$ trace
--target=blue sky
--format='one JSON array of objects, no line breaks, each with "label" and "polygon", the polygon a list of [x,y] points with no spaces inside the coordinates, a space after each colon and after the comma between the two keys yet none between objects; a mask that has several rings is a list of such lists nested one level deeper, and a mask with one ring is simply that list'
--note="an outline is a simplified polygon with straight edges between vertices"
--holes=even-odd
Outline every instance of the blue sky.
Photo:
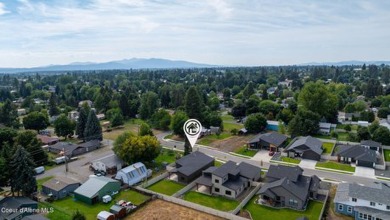
[{"label": "blue sky", "polygon": [[101,62],[132,58],[162,58],[220,65],[285,65],[309,62],[322,62],[352,60],[390,60],[390,1],[386,0],[363,1],[357,0],[332,0],[328,1],[302,0],[176,0],[18,0],[0,0],[0,67],[28,67],[55,64],[65,64],[73,62]]}]

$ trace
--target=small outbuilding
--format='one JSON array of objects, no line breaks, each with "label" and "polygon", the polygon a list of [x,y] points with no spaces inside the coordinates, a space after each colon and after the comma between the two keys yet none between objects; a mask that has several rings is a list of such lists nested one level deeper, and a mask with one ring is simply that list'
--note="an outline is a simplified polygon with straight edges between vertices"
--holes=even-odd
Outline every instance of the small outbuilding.
[{"label": "small outbuilding", "polygon": [[117,193],[120,189],[121,185],[119,181],[105,177],[101,176],[100,177],[94,176],[92,175],[87,181],[74,191],[74,193],[75,199],[86,203],[91,205],[100,202],[105,195],[113,195]]},{"label": "small outbuilding", "polygon": [[114,214],[116,218],[121,219],[125,217],[127,213],[126,208],[118,205],[113,205],[112,207],[111,205],[110,212]]},{"label": "small outbuilding", "polygon": [[61,199],[69,195],[69,194],[74,192],[81,184],[77,181],[67,177],[66,177],[59,176],[49,180],[42,184],[42,193],[47,194],[45,195],[51,196],[55,199]]},{"label": "small outbuilding", "polygon": [[102,211],[98,213],[97,218],[99,220],[114,220],[116,219],[114,214],[106,211]]},{"label": "small outbuilding", "polygon": [[124,168],[117,172],[115,179],[120,180],[125,184],[131,186],[140,182],[151,176],[152,172],[151,170],[146,168],[146,167],[143,163],[139,162]]}]

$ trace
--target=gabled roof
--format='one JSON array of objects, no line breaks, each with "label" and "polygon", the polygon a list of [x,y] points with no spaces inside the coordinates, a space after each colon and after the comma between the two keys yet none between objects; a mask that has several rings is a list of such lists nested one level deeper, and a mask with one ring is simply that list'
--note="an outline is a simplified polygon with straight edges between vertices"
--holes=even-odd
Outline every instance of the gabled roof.
[{"label": "gabled roof", "polygon": [[238,167],[240,171],[240,176],[242,176],[246,178],[251,179],[251,180],[257,176],[261,173],[261,168],[247,163],[245,162],[241,162],[238,166]]},{"label": "gabled roof", "polygon": [[54,149],[60,151],[65,150],[66,155],[71,155],[73,151],[77,148],[78,148],[78,146],[72,143],[66,142],[59,142],[57,143],[48,147],[51,149]]},{"label": "gabled roof", "polygon": [[361,145],[372,147],[381,148],[381,143],[373,141],[374,140],[363,140],[362,142],[361,140]]},{"label": "gabled roof", "polygon": [[262,140],[268,143],[272,144],[276,146],[280,146],[281,145],[287,140],[287,136],[280,134],[276,132],[269,132],[271,133],[267,133],[260,135],[259,139],[260,141]]},{"label": "gabled roof", "polygon": [[109,155],[94,161],[92,162],[100,162],[104,164],[106,165],[104,166],[111,168],[111,167],[115,167],[119,164],[123,164],[124,162],[115,154],[111,154],[113,155]]},{"label": "gabled roof", "polygon": [[0,208],[3,207],[11,209],[17,209],[21,207],[23,205],[37,204],[37,202],[26,197],[6,197],[1,200],[0,201]]},{"label": "gabled roof", "polygon": [[83,143],[77,145],[80,147],[86,148],[96,146],[100,146],[100,140],[96,139],[94,140],[93,140]]},{"label": "gabled roof", "polygon": [[300,137],[286,149],[287,151],[304,146],[305,146],[311,150],[318,154],[322,154],[323,151],[322,146],[322,142],[319,140],[310,136],[305,136],[307,137]]},{"label": "gabled roof", "polygon": [[339,150],[336,154],[336,155],[349,158],[352,158],[356,160],[370,162],[376,162],[376,151],[374,150],[369,149],[360,145],[341,145],[340,147],[339,145]]},{"label": "gabled roof", "polygon": [[[305,184],[298,184],[291,181],[288,178],[284,177],[282,179],[269,183],[264,184],[259,191],[259,194],[263,194],[268,190],[269,190],[274,194],[280,196],[285,196],[283,195],[275,193],[277,192],[272,192],[272,189],[277,187],[281,187],[298,198],[302,200],[306,200],[307,197],[309,192],[308,189],[310,182]],[[306,177],[309,178],[310,181],[310,177]],[[306,181],[306,180],[307,179],[303,180]]]},{"label": "gabled roof", "polygon": [[266,175],[266,177],[268,177],[276,179],[281,179],[284,177],[285,177],[291,181],[295,182],[299,180],[298,179],[303,172],[303,169],[298,166],[293,166],[275,165],[271,164],[268,171]]},{"label": "gabled roof", "polygon": [[49,144],[54,142],[58,142],[59,140],[59,138],[46,136],[47,135],[42,135],[38,134],[37,137],[43,144]]},{"label": "gabled roof", "polygon": [[237,175],[238,174],[240,170],[239,170],[237,165],[236,163],[232,161],[229,161],[222,165],[212,172],[212,174],[217,176],[219,177],[223,177],[229,174],[233,175]]},{"label": "gabled roof", "polygon": [[142,167],[145,167],[146,168],[144,164],[140,162],[137,162],[118,171],[119,172],[129,173]]},{"label": "gabled roof", "polygon": [[390,187],[382,183],[378,183],[370,185],[360,185],[356,183],[339,183],[334,200],[334,202],[344,202],[349,200],[349,198],[354,198],[361,199],[374,202],[390,205]]},{"label": "gabled roof", "polygon": [[190,175],[195,172],[197,171],[206,165],[214,161],[214,158],[211,157],[201,152],[197,151],[196,151],[183,157],[176,161],[176,164],[180,164],[178,165],[182,166],[176,169],[177,171],[186,175]]},{"label": "gabled roof", "polygon": [[56,177],[45,182],[46,183],[41,184],[46,187],[54,190],[59,191],[72,184],[80,184],[78,181],[71,179],[67,177],[57,176],[59,177]]},{"label": "gabled roof", "polygon": [[105,177],[101,176],[100,177],[95,176],[91,177],[83,184],[73,192],[84,196],[90,198],[94,197],[105,185],[112,182],[116,182],[120,184],[119,181]]}]

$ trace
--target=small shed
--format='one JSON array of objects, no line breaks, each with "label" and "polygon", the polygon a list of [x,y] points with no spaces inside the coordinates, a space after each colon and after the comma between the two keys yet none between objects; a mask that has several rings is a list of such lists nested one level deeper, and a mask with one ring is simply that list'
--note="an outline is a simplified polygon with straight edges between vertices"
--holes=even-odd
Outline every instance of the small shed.
[{"label": "small shed", "polygon": [[59,199],[63,198],[67,196],[75,190],[81,185],[78,181],[65,177],[59,176],[54,178],[43,183],[42,187],[42,191],[44,194],[53,196],[55,199]]},{"label": "small shed", "polygon": [[152,172],[151,170],[146,168],[146,167],[143,163],[139,162],[133,164],[118,171],[114,179],[120,180],[125,184],[129,184],[127,185],[131,186],[140,182],[146,179],[151,176]]},{"label": "small shed", "polygon": [[118,205],[113,205],[112,207],[111,205],[110,212],[112,213],[116,216],[115,217],[120,219],[125,217],[127,213],[126,208]]},{"label": "small shed", "polygon": [[115,220],[115,215],[109,212],[105,211],[102,211],[98,213],[97,218],[99,220]]}]

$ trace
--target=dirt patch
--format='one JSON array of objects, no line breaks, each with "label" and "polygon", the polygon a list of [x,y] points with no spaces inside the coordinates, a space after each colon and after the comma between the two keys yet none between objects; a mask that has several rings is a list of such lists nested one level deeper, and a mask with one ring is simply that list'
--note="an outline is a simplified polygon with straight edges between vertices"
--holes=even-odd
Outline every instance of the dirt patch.
[{"label": "dirt patch", "polygon": [[124,219],[126,220],[130,220],[134,219],[139,220],[149,220],[153,219],[164,220],[169,220],[173,219],[177,220],[182,219],[205,220],[203,219],[212,220],[218,220],[223,218],[218,217],[192,209],[185,207],[172,203],[161,200],[155,200],[150,202],[146,205],[129,216]]},{"label": "dirt patch", "polygon": [[208,145],[211,147],[213,147],[218,149],[224,152],[233,152],[237,149],[241,147],[247,143],[247,142],[253,138],[253,135],[247,135],[245,136],[233,136],[226,139],[213,141],[213,142]]},{"label": "dirt patch", "polygon": [[353,220],[353,218],[351,217],[335,213],[334,210],[334,204],[333,202],[337,188],[337,185],[332,184],[332,185],[329,191],[329,197],[327,203],[327,205],[325,211],[326,219],[333,220]]}]

